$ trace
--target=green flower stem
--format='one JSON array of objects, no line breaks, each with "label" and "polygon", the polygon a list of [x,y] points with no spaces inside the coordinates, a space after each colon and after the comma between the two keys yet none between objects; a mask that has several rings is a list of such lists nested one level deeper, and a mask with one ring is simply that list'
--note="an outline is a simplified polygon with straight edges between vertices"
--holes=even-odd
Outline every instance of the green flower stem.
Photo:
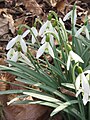
[{"label": "green flower stem", "polygon": [[[85,115],[83,104],[81,101],[82,100],[81,96],[78,96],[77,99],[78,99],[78,103],[81,114],[81,116],[82,120],[86,120]],[[72,71],[73,83],[75,88],[75,92],[77,92],[75,84],[75,69],[77,65],[77,63],[76,63],[73,68]]]},{"label": "green flower stem", "polygon": [[74,17],[74,12],[76,8],[76,5],[74,4],[72,16],[72,48],[76,47],[74,46],[75,40],[75,30]]},{"label": "green flower stem", "polygon": [[31,62],[34,66],[37,72],[39,72],[39,70],[36,64],[35,63],[34,58],[31,57],[33,57],[29,49],[27,55],[28,55],[28,59],[29,58]]}]

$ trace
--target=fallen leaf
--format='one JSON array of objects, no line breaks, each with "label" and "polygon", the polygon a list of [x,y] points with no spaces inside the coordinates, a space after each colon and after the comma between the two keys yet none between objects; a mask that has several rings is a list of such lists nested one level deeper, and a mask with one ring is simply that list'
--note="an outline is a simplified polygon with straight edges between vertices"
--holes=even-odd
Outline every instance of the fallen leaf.
[{"label": "fallen leaf", "polygon": [[66,0],[62,0],[56,4],[56,7],[58,11],[64,14],[64,11],[67,4],[67,1]]},{"label": "fallen leaf", "polygon": [[37,0],[23,0],[23,2],[25,6],[28,11],[33,13],[34,14],[39,15],[43,13],[41,8],[40,5],[35,1]]},{"label": "fallen leaf", "polygon": [[0,20],[0,36],[2,36],[8,33],[9,31],[8,25],[8,21],[7,18],[5,18],[1,17]]},{"label": "fallen leaf", "polygon": [[49,119],[49,115],[51,111],[52,110],[48,107],[37,105],[11,105],[13,106],[8,106],[4,108],[5,118],[6,116],[7,120],[48,120]]},{"label": "fallen leaf", "polygon": [[14,21],[12,16],[9,14],[3,14],[3,15],[7,20],[9,25],[9,29],[13,35],[15,32]]}]

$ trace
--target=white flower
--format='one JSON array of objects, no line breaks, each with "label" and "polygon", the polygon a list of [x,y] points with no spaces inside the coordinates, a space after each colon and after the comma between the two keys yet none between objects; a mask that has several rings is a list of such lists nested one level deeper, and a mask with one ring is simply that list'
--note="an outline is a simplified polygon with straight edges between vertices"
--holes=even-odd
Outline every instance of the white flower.
[{"label": "white flower", "polygon": [[49,51],[48,52],[54,59],[54,53],[52,48],[49,43],[50,42],[45,42],[38,50],[36,56],[37,60],[45,51]]},{"label": "white flower", "polygon": [[18,60],[18,51],[16,51],[12,48],[8,51],[7,56],[7,60],[11,60],[15,62]]},{"label": "white flower", "polygon": [[[54,45],[54,40],[53,35],[51,35],[49,34],[50,39],[50,43],[53,48]],[[41,44],[44,44],[46,41],[46,35],[44,35],[41,41]]]},{"label": "white flower", "polygon": [[[54,34],[56,36],[56,39],[59,41],[59,36],[58,36],[58,33],[55,28],[54,28],[49,20],[47,20],[41,27],[39,31],[39,34],[40,36],[43,37],[42,41],[41,42],[42,45],[45,42],[45,39],[46,39],[46,34],[49,34],[49,37],[50,37],[50,42],[52,46],[54,45]],[[52,44],[53,43],[53,44]]]},{"label": "white flower", "polygon": [[[73,14],[73,10],[72,10],[66,14],[64,18],[63,17],[63,21],[65,21],[69,19],[70,17],[71,19],[71,24],[73,22],[74,24],[75,26],[77,18],[76,8],[74,11],[74,16]],[[73,19],[73,20],[72,22],[72,17]]]},{"label": "white flower", "polygon": [[67,70],[69,70],[70,64],[72,60],[74,60],[76,64],[78,62],[84,63],[84,62],[80,56],[75,53],[71,50],[69,53],[67,63]]},{"label": "white flower", "polygon": [[79,33],[85,32],[87,39],[90,39],[89,34],[89,32],[86,26],[85,25],[83,26],[76,32],[75,37],[77,37],[81,34]]},{"label": "white flower", "polygon": [[70,19],[73,11],[71,11],[67,13],[63,19],[63,21],[65,21],[69,19],[69,17]]},{"label": "white flower", "polygon": [[[30,66],[32,66],[31,62],[27,57],[26,55],[21,52],[16,51],[12,48],[8,51],[7,56],[7,60],[11,60],[12,61],[17,62],[18,60],[23,62],[29,65]],[[10,63],[9,66],[11,66]]]},{"label": "white flower", "polygon": [[48,29],[48,31],[52,31],[53,33],[53,29],[54,29],[50,21],[48,19],[41,27],[39,31],[39,35],[42,36],[43,36],[44,32],[46,32]]},{"label": "white flower", "polygon": [[[38,32],[36,28],[34,27],[31,28],[32,32],[33,32],[31,42],[32,40],[32,44],[34,44],[36,41],[35,37],[39,36],[38,35]],[[33,36],[33,34],[34,34],[34,35]]]},{"label": "white flower", "polygon": [[[82,91],[83,95],[83,104],[86,105],[89,100],[90,92],[90,87],[89,83],[90,79],[90,70],[87,70],[87,71],[80,73],[76,79],[75,85],[77,90],[76,97],[78,97],[78,96]],[[84,75],[87,74],[86,76]]]},{"label": "white flower", "polygon": [[18,35],[14,38],[7,44],[6,49],[7,50],[11,49],[15,44],[16,43],[20,42],[21,47],[23,52],[26,53],[27,51],[27,47],[25,42],[23,38],[30,32],[30,30],[26,30],[23,34],[24,35]]}]

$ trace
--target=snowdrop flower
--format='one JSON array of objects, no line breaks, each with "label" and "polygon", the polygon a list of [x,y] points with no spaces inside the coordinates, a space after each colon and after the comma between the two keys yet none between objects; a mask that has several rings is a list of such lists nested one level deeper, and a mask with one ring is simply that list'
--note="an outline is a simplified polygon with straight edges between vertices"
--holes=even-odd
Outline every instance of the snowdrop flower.
[{"label": "snowdrop flower", "polygon": [[[87,71],[80,73],[76,79],[75,85],[77,90],[76,97],[78,97],[78,96],[82,91],[83,95],[83,104],[86,105],[89,100],[90,92],[90,83],[89,85],[90,79],[90,70],[87,70]],[[86,76],[84,75],[87,74]]]},{"label": "snowdrop flower", "polygon": [[[7,60],[10,60],[16,62],[19,60],[20,61],[22,61],[27,64],[31,66],[32,65],[30,60],[25,56],[27,55],[25,55],[21,52],[16,51],[12,48],[8,51],[7,56]],[[11,66],[10,63],[9,66]]]},{"label": "snowdrop flower", "polygon": [[45,42],[46,36],[45,38],[46,34],[49,34],[50,38],[51,45],[53,46],[52,42],[53,44],[54,42],[54,35],[53,35],[54,33],[56,37],[59,42],[59,38],[58,33],[55,28],[54,28],[49,20],[47,20],[41,27],[39,31],[39,35],[44,38],[42,39],[41,44]]},{"label": "snowdrop flower", "polygon": [[77,37],[81,34],[79,33],[85,32],[87,39],[90,39],[89,36],[89,32],[86,26],[84,25],[76,32],[75,37]]},{"label": "snowdrop flower", "polygon": [[[54,45],[54,40],[53,35],[51,35],[49,34],[50,39],[50,43],[53,48]],[[45,43],[47,38],[46,39],[47,35],[44,35],[41,41],[41,44],[44,44]]]},{"label": "snowdrop flower", "polygon": [[50,42],[45,42],[38,50],[36,56],[37,60],[45,51],[47,52],[48,50],[48,52],[54,59],[54,53],[52,48],[49,43]]},{"label": "snowdrop flower", "polygon": [[23,52],[26,53],[27,51],[27,47],[25,42],[23,38],[27,36],[26,35],[30,32],[30,30],[26,30],[23,34],[24,35],[18,35],[14,38],[7,44],[6,49],[7,50],[11,49],[16,43],[20,42],[21,47]]},{"label": "snowdrop flower", "polygon": [[[73,22],[74,23],[74,25],[76,24],[76,19],[77,19],[77,13],[76,13],[76,9],[74,10],[74,16],[73,16],[73,10],[71,10],[70,12],[68,12],[63,19],[63,21],[65,21],[71,18],[71,24]],[[74,21],[72,21],[72,17]],[[73,17],[74,17],[74,18]]]},{"label": "snowdrop flower", "polygon": [[[38,35],[38,32],[36,28],[34,27],[31,28],[32,32],[33,32],[31,42],[32,40],[32,44],[34,44],[36,41],[35,37],[39,36]],[[33,34],[34,34],[34,35],[33,36]]]},{"label": "snowdrop flower", "polygon": [[84,63],[84,62],[81,57],[71,50],[70,51],[68,56],[67,65],[67,70],[69,70],[71,61],[74,60],[76,64],[78,62]]},{"label": "snowdrop flower", "polygon": [[43,36],[44,32],[46,32],[46,30],[51,31],[53,32],[53,28],[54,29],[50,21],[48,19],[41,27],[39,31],[39,35],[42,36]]},{"label": "snowdrop flower", "polygon": [[12,48],[8,51],[7,56],[7,60],[11,60],[15,62],[18,60],[18,51],[16,51]]}]

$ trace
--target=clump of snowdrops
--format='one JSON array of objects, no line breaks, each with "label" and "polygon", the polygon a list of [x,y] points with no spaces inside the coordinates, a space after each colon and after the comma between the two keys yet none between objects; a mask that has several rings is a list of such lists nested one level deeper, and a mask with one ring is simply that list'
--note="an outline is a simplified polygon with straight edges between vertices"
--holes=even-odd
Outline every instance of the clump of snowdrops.
[{"label": "clump of snowdrops", "polygon": [[[21,82],[26,84],[22,86],[26,89],[22,90],[13,90],[1,91],[0,94],[10,94],[15,93],[19,94],[18,96],[7,103],[8,105],[13,104],[38,104],[48,106],[53,108],[53,110],[49,117],[51,117],[59,112],[61,112],[64,119],[71,120],[89,120],[90,118],[90,102],[89,104],[90,98],[90,47],[89,26],[87,18],[85,22],[82,26],[76,24],[77,18],[77,12],[76,7],[74,4],[73,10],[66,14],[66,15],[63,20],[57,16],[57,15],[54,11],[50,11],[50,12],[47,19],[44,23],[39,22],[41,23],[41,25],[40,29],[37,29],[34,25],[31,29],[30,27],[25,25],[21,25],[19,30],[17,36],[10,40],[6,47],[6,50],[8,50],[7,55],[7,60],[8,66],[1,66],[0,64],[0,70],[9,72],[10,73],[17,76],[16,80]],[[65,28],[64,21],[68,21],[66,20],[71,19],[71,30],[68,30]],[[32,100],[18,100],[17,102],[17,98],[23,98],[28,96],[33,96],[31,97],[36,98],[38,99],[34,101]],[[24,26],[27,30],[22,34],[21,35],[21,31]],[[27,40],[26,39],[27,34],[31,36],[31,39]],[[35,50],[36,52],[35,56],[33,55],[31,50]],[[70,41],[68,40],[68,36],[72,36],[72,40]],[[51,59],[52,57],[52,62],[49,62],[48,55]],[[40,89],[35,89],[33,86],[34,86]],[[20,84],[17,85],[20,86]],[[12,84],[14,83],[9,83]]]}]

